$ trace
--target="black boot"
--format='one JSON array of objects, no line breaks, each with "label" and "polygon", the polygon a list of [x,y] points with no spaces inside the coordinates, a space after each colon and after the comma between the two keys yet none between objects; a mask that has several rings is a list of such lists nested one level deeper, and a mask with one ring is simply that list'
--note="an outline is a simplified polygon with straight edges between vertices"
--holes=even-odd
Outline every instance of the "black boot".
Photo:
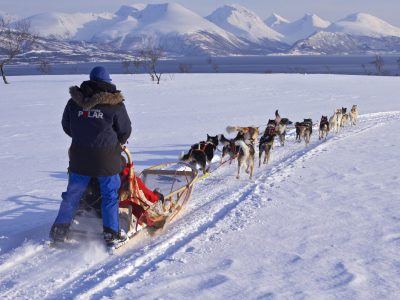
[{"label": "black boot", "polygon": [[128,238],[124,230],[121,229],[117,232],[114,231],[107,228],[104,228],[103,234],[107,247],[116,247],[125,243],[128,239]]},{"label": "black boot", "polygon": [[53,224],[52,228],[51,228],[49,236],[53,241],[54,242],[64,242],[67,238],[67,237],[69,230],[70,224]]}]

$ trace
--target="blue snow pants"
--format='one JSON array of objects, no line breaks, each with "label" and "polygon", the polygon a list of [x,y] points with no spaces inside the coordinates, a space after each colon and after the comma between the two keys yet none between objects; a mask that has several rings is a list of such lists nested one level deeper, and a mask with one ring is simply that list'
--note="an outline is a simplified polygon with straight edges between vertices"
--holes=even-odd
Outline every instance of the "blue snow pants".
[{"label": "blue snow pants", "polygon": [[[117,233],[119,229],[118,202],[118,193],[120,186],[120,176],[117,174],[112,176],[101,176],[97,177],[99,182],[102,199],[102,204],[101,209],[102,213],[103,227]],[[90,176],[86,176],[75,173],[70,173],[66,192],[62,193],[62,201],[54,224],[70,224],[72,221],[81,198],[85,191],[91,178]]]}]

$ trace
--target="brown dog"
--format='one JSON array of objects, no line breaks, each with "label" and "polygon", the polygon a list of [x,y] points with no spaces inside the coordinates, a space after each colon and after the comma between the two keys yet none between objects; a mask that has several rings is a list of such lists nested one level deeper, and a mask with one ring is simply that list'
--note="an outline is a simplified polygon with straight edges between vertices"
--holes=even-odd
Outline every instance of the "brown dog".
[{"label": "brown dog", "polygon": [[226,129],[228,133],[237,132],[238,132],[237,137],[236,135],[235,140],[241,140],[248,141],[246,140],[254,141],[258,138],[259,132],[259,127],[250,126],[246,127],[232,126],[228,126]]}]

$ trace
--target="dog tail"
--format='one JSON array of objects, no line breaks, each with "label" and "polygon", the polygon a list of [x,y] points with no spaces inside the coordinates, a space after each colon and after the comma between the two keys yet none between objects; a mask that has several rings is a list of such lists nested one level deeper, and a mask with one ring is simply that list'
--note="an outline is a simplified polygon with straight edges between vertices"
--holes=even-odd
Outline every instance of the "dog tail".
[{"label": "dog tail", "polygon": [[275,111],[275,116],[278,117],[280,117],[278,110]]},{"label": "dog tail", "polygon": [[232,133],[236,131],[238,131],[239,128],[235,126],[228,126],[227,125],[226,130],[228,133]]},{"label": "dog tail", "polygon": [[186,155],[184,151],[183,151],[179,154],[178,159],[181,161],[187,161],[189,158],[189,153],[187,154]]}]

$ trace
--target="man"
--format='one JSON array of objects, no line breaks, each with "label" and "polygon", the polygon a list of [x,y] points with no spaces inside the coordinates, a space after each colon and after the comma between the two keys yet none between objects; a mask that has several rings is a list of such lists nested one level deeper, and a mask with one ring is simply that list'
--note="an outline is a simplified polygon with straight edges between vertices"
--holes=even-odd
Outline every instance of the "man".
[{"label": "man", "polygon": [[79,87],[75,86],[70,88],[71,98],[66,105],[62,119],[62,125],[64,132],[72,138],[69,154],[69,179],[66,193],[62,193],[62,200],[58,214],[50,232],[50,237],[56,242],[61,242],[65,240],[75,212],[91,178],[96,177],[99,183],[102,200],[101,210],[102,214],[104,238],[108,246],[123,242],[127,239],[126,234],[119,228],[118,205],[118,191],[120,187],[121,155],[121,145],[125,144],[131,133],[131,123],[124,104],[124,99],[122,95],[111,82],[110,75],[104,67],[99,66],[92,69],[90,73],[90,80],[83,82]]}]

